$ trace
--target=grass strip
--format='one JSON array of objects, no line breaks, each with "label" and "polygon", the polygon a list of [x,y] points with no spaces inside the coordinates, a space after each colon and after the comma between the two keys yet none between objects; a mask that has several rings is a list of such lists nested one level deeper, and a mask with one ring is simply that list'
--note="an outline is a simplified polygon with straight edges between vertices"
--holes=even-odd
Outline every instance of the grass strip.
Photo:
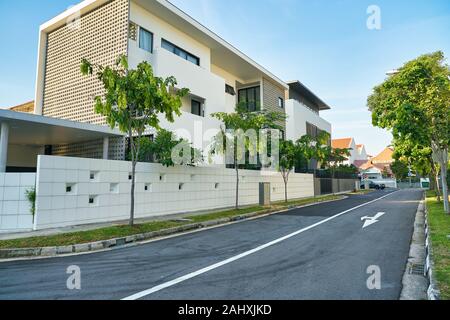
[{"label": "grass strip", "polygon": [[340,199],[342,197],[330,195],[330,196],[292,200],[287,203],[283,201],[279,202],[275,202],[269,207],[254,206],[242,208],[238,210],[235,209],[213,212],[200,215],[194,215],[184,218],[191,221],[151,221],[146,223],[138,224],[132,227],[127,225],[106,227],[92,230],[53,235],[0,241],[0,249],[15,248],[25,248],[48,247],[73,245],[107,240],[167,229],[193,223],[200,223],[213,220],[227,218],[231,218],[251,213],[262,213],[272,212],[285,209],[291,206],[298,206]]},{"label": "grass strip", "polygon": [[435,264],[435,268],[434,272],[439,288],[441,295],[441,299],[446,300],[450,300],[450,241],[449,237],[450,233],[450,216],[444,212],[443,202],[438,202],[435,193],[432,191],[427,192],[427,197],[426,201],[428,210],[428,217],[430,234],[433,251],[433,260]]}]

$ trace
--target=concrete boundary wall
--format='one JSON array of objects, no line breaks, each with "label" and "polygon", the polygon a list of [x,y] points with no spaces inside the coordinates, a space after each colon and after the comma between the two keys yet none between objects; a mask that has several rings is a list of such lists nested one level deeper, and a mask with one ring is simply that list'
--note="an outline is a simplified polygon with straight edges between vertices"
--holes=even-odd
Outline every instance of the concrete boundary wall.
[{"label": "concrete boundary wall", "polygon": [[[345,192],[349,192],[353,191],[358,188],[359,180],[355,179],[342,179],[320,178],[314,178],[314,192],[316,196],[327,194],[335,194]],[[328,183],[330,188],[323,188],[322,183]]]},{"label": "concrete boundary wall", "polygon": [[[42,229],[123,220],[129,218],[130,194],[130,181],[131,163],[123,161],[102,160],[47,156],[38,156],[36,213],[34,229]],[[235,200],[235,170],[219,167],[177,167],[167,168],[157,164],[141,163],[137,165],[136,188],[136,218],[142,218],[179,213],[233,207]],[[270,182],[271,201],[284,200],[284,185],[280,173],[267,173],[256,171],[241,170],[240,205],[257,204],[259,199],[259,182]],[[291,174],[288,193],[290,199],[312,197],[314,193],[313,174]]]},{"label": "concrete boundary wall", "polygon": [[26,190],[32,190],[35,186],[36,173],[0,173],[0,232],[24,231],[31,230],[33,226],[33,216],[31,212],[31,204],[28,200],[26,194]]}]

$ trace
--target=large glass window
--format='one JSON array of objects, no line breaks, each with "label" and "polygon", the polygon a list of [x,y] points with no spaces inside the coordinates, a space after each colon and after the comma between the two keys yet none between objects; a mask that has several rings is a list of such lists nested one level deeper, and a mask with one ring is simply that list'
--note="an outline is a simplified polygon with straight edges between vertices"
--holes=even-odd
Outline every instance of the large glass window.
[{"label": "large glass window", "polygon": [[163,48],[171,52],[188,61],[199,66],[200,64],[200,59],[175,45],[164,39],[162,39],[162,43],[161,44],[162,48]]},{"label": "large glass window", "polygon": [[260,86],[242,89],[239,90],[238,95],[239,103],[241,103],[245,105],[249,111],[256,111],[260,109],[260,103],[261,99],[260,94],[260,87],[258,87]]},{"label": "large glass window", "polygon": [[199,116],[204,116],[203,112],[202,103],[198,101],[194,100],[191,100],[191,113],[196,115]]},{"label": "large glass window", "polygon": [[140,27],[139,30],[139,46],[140,48],[149,52],[153,52],[153,34],[150,32]]}]

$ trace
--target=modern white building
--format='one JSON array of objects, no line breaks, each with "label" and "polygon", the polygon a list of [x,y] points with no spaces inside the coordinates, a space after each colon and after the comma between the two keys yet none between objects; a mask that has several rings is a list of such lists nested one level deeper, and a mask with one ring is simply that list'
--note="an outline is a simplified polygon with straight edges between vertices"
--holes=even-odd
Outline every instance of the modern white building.
[{"label": "modern white building", "polygon": [[[23,187],[16,173],[35,173],[37,192],[37,215],[34,220],[34,227],[72,225],[78,222],[107,221],[122,215],[127,204],[126,197],[130,163],[125,163],[126,139],[124,135],[107,127],[104,118],[94,112],[93,98],[103,93],[102,84],[94,77],[84,77],[80,71],[82,57],[102,65],[113,65],[119,55],[127,55],[131,69],[143,61],[149,61],[157,76],[175,76],[179,87],[190,88],[190,95],[183,100],[182,115],[172,124],[161,118],[161,126],[193,142],[194,146],[207,151],[210,138],[219,130],[221,123],[210,116],[216,112],[232,112],[238,102],[246,103],[250,111],[259,108],[287,114],[286,123],[280,123],[287,138],[295,140],[308,133],[314,135],[321,130],[331,133],[331,125],[320,117],[319,112],[331,108],[299,81],[285,82],[166,0],[85,0],[40,26],[34,114],[26,114],[0,109],[0,229],[21,229],[19,220],[11,217],[21,210],[19,201],[23,201]],[[161,199],[173,203],[156,211],[163,213],[222,207],[232,204],[232,177],[221,168],[217,169],[217,178],[210,178],[214,171],[184,174],[177,169],[166,171],[155,165],[139,172],[140,188],[164,193]],[[259,182],[272,181],[274,198],[282,198],[281,179],[248,173],[248,196],[245,203],[257,201],[256,189]],[[313,195],[312,177],[300,175],[292,179],[297,182],[291,198]],[[183,198],[177,191],[197,193],[209,198],[204,200],[198,194],[195,202],[207,204],[202,208],[182,206]],[[121,213],[110,217],[108,209],[100,210],[113,194],[117,193],[113,200],[120,199]],[[14,193],[6,210],[3,195],[6,189]],[[1,218],[7,211],[11,215],[5,228]],[[74,218],[77,208],[85,208],[81,218]],[[57,216],[62,207],[67,208],[64,218]],[[145,207],[139,207],[140,215],[146,216]],[[158,186],[168,178],[171,185]],[[196,181],[201,190],[189,185]],[[175,197],[180,205],[176,206],[170,197]],[[29,187],[31,177],[27,177],[24,182]],[[223,201],[222,196],[229,193],[230,197]],[[114,168],[121,168],[115,173],[111,173]],[[88,158],[92,162],[80,160]]]},{"label": "modern white building", "polygon": [[128,55],[130,67],[134,68],[142,61],[150,62],[157,76],[175,76],[180,87],[190,88],[190,96],[183,100],[182,115],[172,124],[162,119],[162,126],[192,140],[197,148],[207,149],[211,135],[221,124],[210,116],[216,112],[232,112],[238,102],[246,101],[250,109],[262,108],[288,114],[287,124],[282,123],[288,138],[295,139],[308,132],[308,125],[331,133],[331,125],[320,117],[319,112],[330,108],[300,82],[286,83],[166,0],[86,0],[41,26],[40,34],[35,103],[35,113],[45,116],[102,125],[105,119],[94,113],[92,97],[102,93],[102,86],[96,79],[83,77],[78,69],[82,57],[104,65],[112,65],[119,54]]}]

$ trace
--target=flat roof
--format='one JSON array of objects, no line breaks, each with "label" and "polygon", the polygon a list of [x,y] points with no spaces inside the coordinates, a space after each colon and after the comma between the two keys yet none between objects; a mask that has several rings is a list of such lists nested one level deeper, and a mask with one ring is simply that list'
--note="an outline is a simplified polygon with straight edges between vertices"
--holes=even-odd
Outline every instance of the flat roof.
[{"label": "flat roof", "polygon": [[4,122],[10,125],[9,136],[9,143],[23,145],[54,145],[76,143],[102,139],[105,137],[114,137],[125,136],[118,129],[114,129],[104,126],[90,124],[42,116],[29,113],[24,113],[8,110],[0,109],[0,123]]},{"label": "flat roof", "polygon": [[294,80],[296,81],[288,81],[287,83],[290,89],[295,91],[299,93],[306,98],[317,105],[321,111],[324,110],[329,110],[332,108],[322,100],[308,88],[298,80]]},{"label": "flat roof", "polygon": [[[174,26],[188,34],[198,41],[211,48],[211,63],[227,69],[231,72],[241,76],[257,72],[269,78],[285,89],[288,89],[287,84],[282,80],[253,60],[226,41],[167,0],[132,0],[137,4],[141,6],[145,9],[155,13],[161,18],[167,21]],[[84,0],[84,1],[69,9],[40,26],[40,32],[49,33],[64,25],[69,17],[78,13],[82,16],[111,0]]]}]

